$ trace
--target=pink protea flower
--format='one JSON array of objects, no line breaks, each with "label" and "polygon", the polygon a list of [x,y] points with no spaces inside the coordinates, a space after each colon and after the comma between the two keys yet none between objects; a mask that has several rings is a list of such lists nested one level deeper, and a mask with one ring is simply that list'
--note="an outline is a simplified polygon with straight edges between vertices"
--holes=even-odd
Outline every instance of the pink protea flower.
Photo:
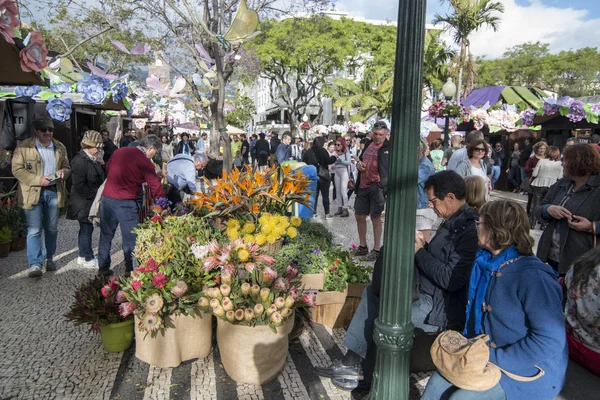
[{"label": "pink protea flower", "polygon": [[119,312],[122,317],[124,318],[128,316],[137,308],[136,304],[135,304],[131,302],[125,302],[119,305]]},{"label": "pink protea flower", "polygon": [[161,310],[164,305],[164,300],[160,294],[156,293],[154,293],[146,299],[145,304],[145,309],[147,313],[157,313]]},{"label": "pink protea flower", "polygon": [[267,316],[271,316],[273,313],[277,311],[277,307],[273,304],[272,304],[267,308],[266,312]]},{"label": "pink protea flower", "polygon": [[246,270],[247,271],[251,273],[254,269],[255,267],[255,263],[249,262],[245,264],[244,267]]},{"label": "pink protea flower", "polygon": [[162,222],[163,220],[161,216],[157,214],[153,216],[150,221],[154,223]]},{"label": "pink protea flower", "polygon": [[225,315],[225,311],[222,306],[218,305],[217,307],[213,308],[213,314],[217,316],[218,317],[222,317]]},{"label": "pink protea flower", "polygon": [[231,288],[229,285],[223,284],[220,287],[220,291],[223,296],[226,297],[231,293]]},{"label": "pink protea flower", "polygon": [[286,269],[285,274],[286,277],[290,280],[294,279],[297,275],[298,273],[298,269],[294,266],[290,264]]},{"label": "pink protea flower", "polygon": [[290,317],[292,314],[292,310],[288,308],[284,308],[280,310],[280,312],[281,316],[286,319]]},{"label": "pink protea flower", "polygon": [[133,290],[136,291],[142,286],[142,282],[139,280],[133,280],[131,285]]},{"label": "pink protea flower", "polygon": [[282,297],[277,297],[274,302],[273,304],[278,308],[276,309],[281,309],[283,308],[285,303],[285,299]]},{"label": "pink protea flower", "polygon": [[117,279],[118,278],[114,277],[110,280],[109,285],[112,291],[117,291],[120,287],[117,281]]},{"label": "pink protea flower", "polygon": [[160,272],[153,277],[151,282],[153,286],[160,289],[164,288],[169,279],[167,277],[164,273]]},{"label": "pink protea flower", "polygon": [[274,288],[280,290],[287,290],[289,287],[289,282],[284,278],[280,276],[280,277],[277,278],[274,283]]},{"label": "pink protea flower", "polygon": [[241,290],[243,295],[246,296],[250,293],[251,287],[251,286],[248,282],[244,282],[241,286]]},{"label": "pink protea flower", "polygon": [[276,270],[269,266],[266,266],[263,270],[263,282],[267,283],[271,282],[277,278],[278,274]]},{"label": "pink protea flower", "polygon": [[198,306],[204,309],[208,308],[210,304],[209,299],[205,297],[200,297],[198,301]]},{"label": "pink protea flower", "polygon": [[127,301],[127,299],[123,291],[118,291],[115,296],[115,303],[123,303]]},{"label": "pink protea flower", "polygon": [[295,298],[293,296],[289,295],[285,298],[285,301],[284,306],[291,309],[293,306],[295,302]]},{"label": "pink protea flower", "polygon": [[292,288],[288,293],[289,293],[289,297],[290,295],[296,301],[300,294],[300,289],[296,288]]},{"label": "pink protea flower", "polygon": [[27,46],[19,52],[22,71],[29,72],[39,71],[47,66],[47,62],[46,59],[48,52],[41,34],[39,31],[34,31],[29,34],[29,41]]},{"label": "pink protea flower", "polygon": [[232,274],[228,271],[222,271],[221,276],[221,282],[222,284],[231,285],[232,279]]},{"label": "pink protea flower", "polygon": [[235,319],[238,321],[242,321],[244,318],[244,311],[243,309],[239,309],[235,311]]},{"label": "pink protea flower", "polygon": [[234,309],[234,305],[230,298],[226,297],[225,296],[222,300],[222,305],[226,312],[227,311],[231,311]]},{"label": "pink protea flower", "polygon": [[171,290],[172,293],[178,298],[182,297],[187,292],[188,288],[187,284],[184,281],[178,280],[175,285]]},{"label": "pink protea flower", "polygon": [[301,301],[311,308],[315,306],[316,304],[316,294],[314,293],[307,293],[302,296]]},{"label": "pink protea flower", "polygon": [[218,258],[214,256],[209,256],[211,257],[207,257],[204,259],[202,269],[206,271],[209,271],[219,266],[220,262]]},{"label": "pink protea flower", "polygon": [[209,303],[211,308],[216,308],[216,307],[221,305],[221,303],[219,299],[215,298],[212,298]]},{"label": "pink protea flower", "polygon": [[158,270],[159,266],[157,262],[152,258],[151,258],[146,262],[145,267],[145,272],[154,272]]},{"label": "pink protea flower", "polygon": [[216,239],[213,239],[206,245],[209,253],[214,254],[218,253],[220,251],[220,247]]},{"label": "pink protea flower", "polygon": [[260,254],[260,255],[255,256],[256,261],[261,262],[264,264],[269,265],[271,265],[275,263],[275,259],[272,257],[264,254]]},{"label": "pink protea flower", "polygon": [[275,311],[270,316],[270,320],[273,326],[278,327],[282,325],[283,323],[283,318],[281,314],[279,312]]},{"label": "pink protea flower", "polygon": [[251,322],[254,318],[254,311],[252,308],[248,308],[244,310],[244,318],[246,322]]},{"label": "pink protea flower", "polygon": [[16,4],[15,0],[0,0],[0,34],[4,37],[7,42],[14,44],[14,29],[20,25],[19,14]]},{"label": "pink protea flower", "polygon": [[225,264],[227,265],[223,265],[221,269],[222,272],[230,275],[233,277],[235,274],[236,270],[234,265],[232,264]]},{"label": "pink protea flower", "polygon": [[112,295],[112,290],[109,285],[105,286],[101,289],[102,296],[106,298],[110,298]]}]

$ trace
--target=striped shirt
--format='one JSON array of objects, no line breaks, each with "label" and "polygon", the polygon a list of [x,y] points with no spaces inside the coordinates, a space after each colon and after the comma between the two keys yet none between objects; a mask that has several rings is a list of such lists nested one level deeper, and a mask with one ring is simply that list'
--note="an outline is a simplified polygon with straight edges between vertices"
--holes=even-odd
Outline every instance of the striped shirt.
[{"label": "striped shirt", "polygon": [[43,175],[48,176],[56,171],[56,161],[54,151],[54,146],[51,140],[49,147],[46,147],[41,144],[37,138],[36,139],[35,144],[38,151],[42,160],[43,170]]}]

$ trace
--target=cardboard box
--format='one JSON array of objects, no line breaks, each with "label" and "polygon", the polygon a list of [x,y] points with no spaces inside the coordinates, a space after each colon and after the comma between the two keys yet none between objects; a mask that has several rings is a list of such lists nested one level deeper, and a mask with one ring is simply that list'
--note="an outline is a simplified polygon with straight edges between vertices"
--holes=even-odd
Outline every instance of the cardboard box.
[{"label": "cardboard box", "polygon": [[335,304],[343,304],[347,298],[348,286],[343,292],[332,291],[322,292],[318,292],[316,296],[316,306],[322,305]]},{"label": "cardboard box", "polygon": [[302,275],[301,279],[301,283],[300,287],[306,290],[323,290],[324,286],[325,278],[325,274],[326,273],[322,272],[317,274],[306,274]]},{"label": "cardboard box", "polygon": [[348,283],[348,290],[347,297],[356,297],[360,298],[361,297],[364,290],[368,285],[369,284],[365,284],[357,283],[359,284],[352,283]]}]

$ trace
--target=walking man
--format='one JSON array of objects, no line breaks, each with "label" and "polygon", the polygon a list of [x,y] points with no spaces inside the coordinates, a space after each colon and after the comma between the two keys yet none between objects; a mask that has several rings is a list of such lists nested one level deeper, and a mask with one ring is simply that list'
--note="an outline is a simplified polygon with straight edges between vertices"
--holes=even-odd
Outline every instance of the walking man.
[{"label": "walking man", "polygon": [[162,141],[155,135],[148,135],[139,142],[139,146],[122,148],[115,152],[107,165],[107,177],[100,205],[100,224],[101,230],[98,254],[99,270],[98,274],[106,276],[112,275],[110,249],[117,226],[121,225],[122,243],[127,274],[133,270],[132,255],[135,245],[136,235],[133,231],[139,222],[139,207],[136,199],[140,196],[143,182],[147,182],[153,198],[157,199],[165,196],[161,183],[150,160],[158,152],[162,150]]},{"label": "walking man", "polygon": [[105,129],[100,131],[103,141],[104,145],[103,150],[104,151],[103,158],[104,163],[106,164],[109,160],[112,155],[117,149],[116,145],[113,142],[110,137],[109,131]]},{"label": "walking man", "polygon": [[[387,189],[389,152],[388,147],[389,143],[386,137],[389,132],[386,122],[379,121],[374,124],[372,132],[372,140],[366,143],[364,149],[357,162],[357,168],[359,172],[356,184],[355,216],[357,223],[360,245],[354,254],[358,256],[368,256],[367,259],[373,261],[377,259],[381,245],[382,227],[381,215],[385,206],[385,197]],[[367,226],[366,216],[370,214],[374,236],[374,246],[371,253],[369,253],[366,240]]]},{"label": "walking man", "polygon": [[281,141],[276,150],[276,154],[275,154],[277,162],[280,165],[286,161],[289,161],[291,158],[291,135],[289,132],[285,132],[282,137]]},{"label": "walking man", "polygon": [[[56,271],[56,266],[52,260],[56,250],[59,209],[65,206],[67,197],[65,182],[71,171],[65,146],[53,138],[54,126],[52,120],[48,118],[42,118],[34,120],[33,125],[35,133],[34,137],[24,140],[16,149],[12,160],[12,173],[19,182],[18,205],[24,209],[27,225],[27,257],[29,268],[29,277],[33,278],[42,277],[42,267],[45,261],[46,272]],[[44,234],[44,246],[42,246],[42,230]]]}]

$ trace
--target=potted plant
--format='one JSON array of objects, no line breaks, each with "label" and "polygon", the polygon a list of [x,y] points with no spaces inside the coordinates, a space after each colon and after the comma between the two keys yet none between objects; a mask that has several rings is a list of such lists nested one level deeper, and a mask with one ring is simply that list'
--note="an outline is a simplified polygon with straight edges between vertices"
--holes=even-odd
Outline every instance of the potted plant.
[{"label": "potted plant", "polygon": [[183,361],[207,356],[211,350],[212,340],[212,317],[202,312],[198,305],[202,290],[207,282],[212,282],[216,274],[202,269],[202,260],[194,256],[200,247],[214,237],[219,237],[220,233],[203,219],[187,214],[179,217],[173,216],[153,218],[140,225],[136,231],[137,239],[134,255],[140,264],[128,278],[123,279],[123,289],[127,302],[124,306],[135,315],[136,357],[150,364],[164,368],[177,366]]},{"label": "potted plant", "polygon": [[274,268],[275,260],[264,252],[260,246],[238,239],[221,246],[215,241],[211,241],[206,247],[206,256],[203,262],[203,269],[209,271],[220,270],[219,284],[205,289],[199,304],[213,313],[217,318],[217,340],[224,369],[232,379],[238,382],[260,385],[274,378],[283,370],[288,348],[288,335],[293,327],[295,310],[313,303],[313,296],[308,294],[303,296],[299,288],[298,270],[291,265],[280,275]]},{"label": "potted plant", "polygon": [[1,228],[0,229],[0,257],[7,257],[9,253],[11,245],[12,232],[10,228],[10,227],[5,225]]},{"label": "potted plant", "polygon": [[8,222],[12,232],[11,251],[19,251],[26,248],[27,227],[25,214],[23,209],[17,205],[16,199],[12,198],[9,198]]},{"label": "potted plant", "polygon": [[79,287],[74,296],[75,300],[65,317],[70,320],[76,325],[89,324],[91,330],[99,331],[103,345],[108,352],[120,352],[126,350],[131,345],[133,338],[133,320],[123,305],[126,300],[124,295],[116,278],[97,277]]}]

